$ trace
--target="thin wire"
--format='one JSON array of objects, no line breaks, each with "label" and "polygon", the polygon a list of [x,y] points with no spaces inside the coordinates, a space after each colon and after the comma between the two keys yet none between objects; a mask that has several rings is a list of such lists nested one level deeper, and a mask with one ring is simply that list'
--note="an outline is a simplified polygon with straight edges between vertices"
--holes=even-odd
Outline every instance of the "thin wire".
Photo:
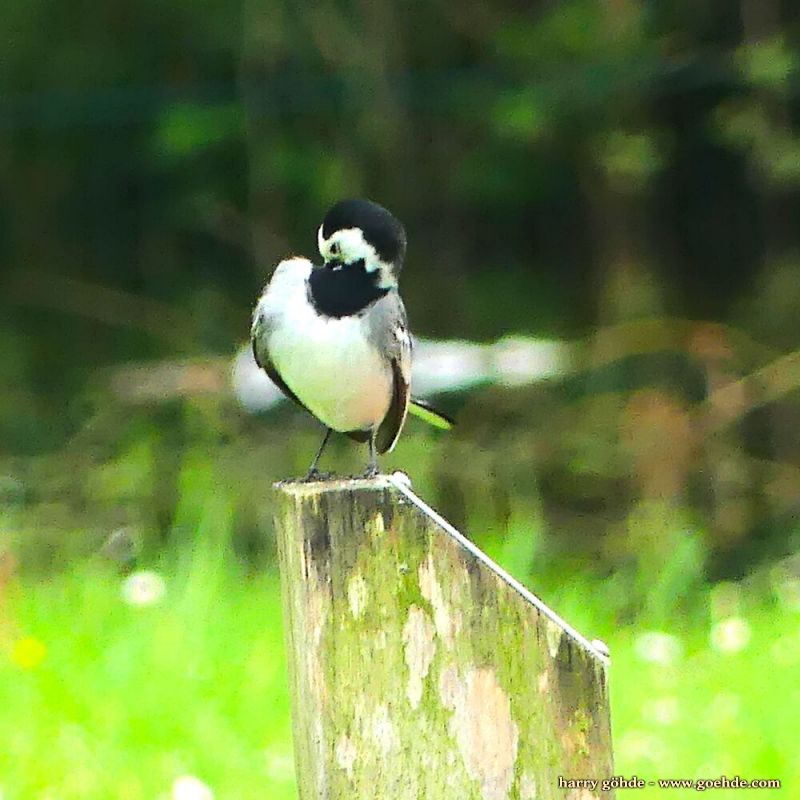
[{"label": "thin wire", "polygon": [[602,653],[586,638],[559,616],[535,595],[494,562],[473,543],[462,534],[450,523],[412,492],[404,482],[394,475],[389,475],[387,480],[433,522],[447,531],[460,545],[481,562],[549,619],[557,625],[569,636],[599,661],[604,667],[610,665],[610,659]]}]

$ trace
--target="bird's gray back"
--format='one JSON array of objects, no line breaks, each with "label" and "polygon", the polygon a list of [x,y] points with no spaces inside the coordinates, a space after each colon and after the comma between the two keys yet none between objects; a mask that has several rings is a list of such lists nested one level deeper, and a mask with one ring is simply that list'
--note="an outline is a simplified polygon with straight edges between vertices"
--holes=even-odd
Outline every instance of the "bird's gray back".
[{"label": "bird's gray back", "polygon": [[392,290],[369,309],[366,320],[368,337],[371,343],[381,354],[384,361],[390,366],[392,374],[392,398],[389,410],[379,428],[376,441],[379,453],[391,450],[396,442],[404,423],[410,398],[410,389],[412,344],[403,303],[396,291]]},{"label": "bird's gray back", "polygon": [[393,290],[376,302],[367,312],[367,334],[371,343],[389,360],[396,359],[406,375],[410,375],[411,357],[411,342],[406,313],[402,300],[397,292]]}]

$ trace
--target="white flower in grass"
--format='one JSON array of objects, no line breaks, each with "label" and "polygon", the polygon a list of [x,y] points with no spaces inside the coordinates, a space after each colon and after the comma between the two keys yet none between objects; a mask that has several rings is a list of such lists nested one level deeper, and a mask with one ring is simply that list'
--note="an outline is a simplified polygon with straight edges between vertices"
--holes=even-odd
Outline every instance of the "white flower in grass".
[{"label": "white flower in grass", "polygon": [[214,794],[210,787],[198,778],[191,775],[182,775],[175,780],[172,786],[171,800],[214,800]]},{"label": "white flower in grass", "polygon": [[122,582],[122,596],[124,601],[135,606],[147,606],[156,604],[161,601],[166,591],[166,585],[164,579],[153,571],[142,570],[131,574]]},{"label": "white flower in grass", "polygon": [[654,763],[663,763],[668,757],[667,747],[659,737],[640,730],[630,729],[619,740],[618,752],[625,761],[648,761]]},{"label": "white flower in grass", "polygon": [[729,692],[721,692],[714,695],[703,718],[713,727],[723,728],[727,729],[732,725],[740,714],[741,710],[741,701],[739,695]]},{"label": "white flower in grass", "polygon": [[641,712],[646,720],[662,725],[670,725],[677,721],[680,715],[679,704],[677,698],[670,696],[663,696],[665,697],[654,698],[646,702]]},{"label": "white flower in grass", "polygon": [[715,624],[712,628],[710,634],[710,644],[716,651],[727,653],[735,653],[747,648],[751,638],[751,626],[743,617],[730,617]]},{"label": "white flower in grass", "polygon": [[659,631],[648,631],[638,636],[635,642],[635,652],[640,659],[647,662],[665,665],[671,664],[679,660],[683,651],[682,641],[675,635]]},{"label": "white flower in grass", "polygon": [[282,750],[269,748],[265,750],[266,771],[271,779],[277,781],[290,781],[294,776],[294,761],[291,752],[286,752]]}]

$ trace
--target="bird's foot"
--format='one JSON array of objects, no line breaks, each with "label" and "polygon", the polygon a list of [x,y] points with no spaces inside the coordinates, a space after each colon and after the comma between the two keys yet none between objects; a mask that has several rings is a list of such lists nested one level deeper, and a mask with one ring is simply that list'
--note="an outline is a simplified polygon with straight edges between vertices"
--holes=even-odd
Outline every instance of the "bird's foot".
[{"label": "bird's foot", "polygon": [[377,477],[380,473],[380,470],[377,464],[374,464],[367,467],[367,468],[364,472],[362,477],[369,479]]},{"label": "bird's foot", "polygon": [[306,483],[325,481],[329,480],[334,477],[332,473],[325,473],[321,472],[315,468],[311,468],[303,478],[299,479],[299,482]]}]

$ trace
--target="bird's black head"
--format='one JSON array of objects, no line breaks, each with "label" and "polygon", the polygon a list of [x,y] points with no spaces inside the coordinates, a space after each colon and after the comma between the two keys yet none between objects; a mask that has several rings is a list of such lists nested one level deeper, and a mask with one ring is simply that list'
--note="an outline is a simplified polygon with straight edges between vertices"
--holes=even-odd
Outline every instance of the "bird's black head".
[{"label": "bird's black head", "polygon": [[357,199],[341,200],[328,211],[318,231],[318,244],[320,253],[327,264],[346,266],[359,263],[368,273],[376,273],[376,285],[386,288],[396,287],[398,274],[402,266],[406,249],[406,234],[403,226],[387,209],[369,200]]}]

